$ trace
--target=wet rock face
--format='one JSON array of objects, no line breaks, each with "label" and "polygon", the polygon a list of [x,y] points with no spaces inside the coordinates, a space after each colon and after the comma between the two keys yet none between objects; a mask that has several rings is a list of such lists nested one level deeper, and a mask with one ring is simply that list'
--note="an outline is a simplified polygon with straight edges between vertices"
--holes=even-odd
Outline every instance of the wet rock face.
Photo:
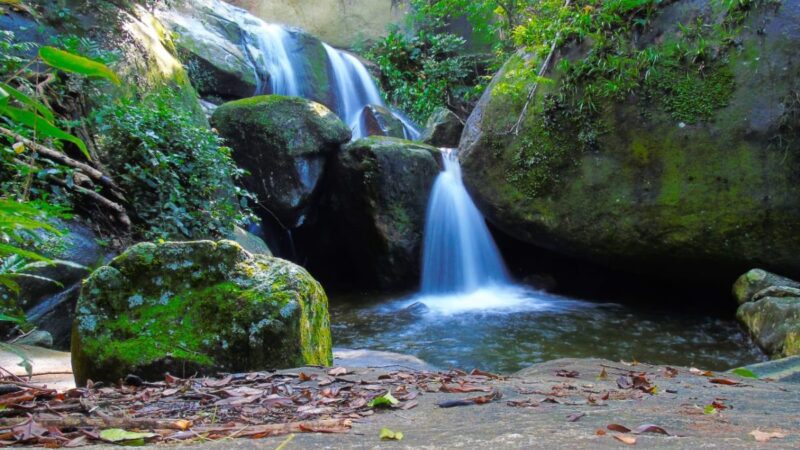
[{"label": "wet rock face", "polygon": [[[158,16],[175,35],[175,43],[194,84],[202,96],[213,99],[217,102],[245,98],[261,93],[268,93],[270,73],[266,70],[266,61],[270,59],[269,48],[262,47],[262,40],[270,38],[262,27],[262,22],[244,10],[219,0],[194,0],[190,2],[180,2],[169,8],[163,8],[158,11]],[[299,29],[288,29],[283,44],[294,63],[293,67],[301,88],[300,95],[331,107],[335,104],[333,97],[326,53],[321,40]],[[267,19],[274,23],[276,15]]]},{"label": "wet rock face", "polygon": [[248,171],[248,175],[243,179],[246,188],[257,195],[259,203],[255,211],[268,220],[278,219],[284,228],[291,229],[304,223],[316,197],[318,186],[325,170],[328,157],[350,139],[351,133],[347,126],[334,114],[323,105],[303,99],[278,96],[261,96],[227,103],[219,107],[213,114],[211,122],[233,150],[233,156],[239,166]]},{"label": "wet rock face", "polygon": [[404,21],[407,10],[406,2],[391,0],[303,0],[288,2],[281,0],[232,0],[232,4],[245,8],[255,15],[269,21],[279,18],[281,22],[302,28],[337,47],[349,48],[360,42],[377,39],[385,35],[390,24],[400,24]]},{"label": "wet rock face", "polygon": [[[800,235],[795,224],[800,223],[800,152],[796,151],[800,132],[796,102],[786,102],[797,91],[800,74],[800,54],[795,50],[800,39],[800,3],[783,1],[779,6],[754,8],[737,30],[736,43],[707,65],[703,77],[681,74],[681,64],[663,66],[659,79],[639,84],[644,87],[622,100],[604,99],[597,102],[599,114],[590,120],[575,124],[576,106],[557,102],[564,82],[563,61],[568,59],[573,66],[586,59],[590,42],[560,50],[546,75],[556,82],[540,84],[518,135],[510,131],[519,117],[530,85],[516,77],[541,63],[530,55],[514,55],[499,73],[469,120],[461,144],[461,159],[466,184],[488,219],[503,231],[521,240],[578,258],[599,262],[617,268],[673,277],[733,277],[755,265],[792,276],[800,276]],[[663,53],[665,46],[683,39],[676,23],[718,23],[712,1],[673,2],[663,6],[647,32],[636,38],[635,46]],[[672,69],[682,76],[670,78]],[[517,82],[526,87],[515,92]]]},{"label": "wet rock face", "polygon": [[78,302],[72,342],[72,359],[76,382],[81,386],[87,379],[115,381],[131,373],[148,379],[161,378],[166,371],[181,376],[220,370],[232,372],[285,368],[307,364],[329,365],[332,360],[327,298],[322,288],[304,269],[281,259],[247,253],[233,241],[200,241],[162,244],[143,243],[132,247],[109,264],[96,270],[85,282]]},{"label": "wet rock face", "polygon": [[367,285],[385,288],[411,286],[417,282],[420,270],[421,250],[428,196],[439,170],[435,156],[439,150],[428,146],[390,137],[370,137],[347,144],[335,159],[329,188],[328,222],[350,264],[349,268],[363,287]]},{"label": "wet rock face", "polygon": [[458,116],[447,108],[438,108],[430,117],[427,122],[426,127],[420,140],[425,143],[436,147],[453,148],[457,148],[464,128],[464,124]]},{"label": "wet rock face", "polygon": [[737,317],[747,329],[760,348],[773,358],[800,355],[800,283],[760,269],[753,269],[740,277],[734,285],[733,294],[740,305],[737,311]]}]

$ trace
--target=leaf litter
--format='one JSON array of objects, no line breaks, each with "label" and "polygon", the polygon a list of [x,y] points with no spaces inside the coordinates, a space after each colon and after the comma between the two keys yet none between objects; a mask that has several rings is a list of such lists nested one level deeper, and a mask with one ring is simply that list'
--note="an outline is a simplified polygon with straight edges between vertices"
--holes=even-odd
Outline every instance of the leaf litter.
[{"label": "leaf litter", "polygon": [[[117,386],[89,382],[87,387],[59,391],[40,386],[0,380],[0,385],[12,385],[7,394],[0,395],[0,446],[44,446],[50,448],[66,448],[105,443],[140,445],[153,443],[234,438],[260,438],[297,433],[345,433],[350,431],[353,422],[374,414],[378,408],[408,410],[418,405],[416,398],[426,392],[461,393],[481,392],[486,394],[461,400],[471,405],[487,403],[501,397],[500,391],[484,384],[504,377],[475,369],[469,373],[457,370],[444,372],[422,371],[397,371],[380,375],[377,380],[360,380],[347,368],[337,367],[320,374],[301,372],[293,373],[259,372],[184,379],[167,374],[162,382],[147,382],[132,374]],[[402,433],[396,433],[394,439],[402,438]]]}]

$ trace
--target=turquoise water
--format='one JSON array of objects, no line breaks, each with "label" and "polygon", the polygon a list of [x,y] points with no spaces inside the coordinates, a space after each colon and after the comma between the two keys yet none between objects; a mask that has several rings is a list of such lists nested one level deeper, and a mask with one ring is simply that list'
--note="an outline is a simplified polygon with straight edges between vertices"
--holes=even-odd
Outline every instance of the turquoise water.
[{"label": "turquoise water", "polygon": [[390,297],[371,295],[331,296],[332,328],[335,346],[340,347],[389,351],[414,355],[437,367],[477,368],[504,373],[511,373],[537,362],[564,357],[596,357],[619,360],[698,367],[711,370],[723,370],[765,360],[764,355],[756,349],[733,318],[655,308],[640,308],[615,304],[573,300],[521,288],[486,289],[470,296],[437,297]]}]

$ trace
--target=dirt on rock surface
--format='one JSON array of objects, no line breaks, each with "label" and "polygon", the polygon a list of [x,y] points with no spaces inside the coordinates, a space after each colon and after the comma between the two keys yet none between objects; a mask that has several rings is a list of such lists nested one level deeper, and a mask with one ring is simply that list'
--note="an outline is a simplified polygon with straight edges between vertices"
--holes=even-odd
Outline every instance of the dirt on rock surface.
[{"label": "dirt on rock surface", "polygon": [[[96,407],[91,414],[73,411],[68,414],[99,418],[110,415],[123,418],[144,417],[183,426],[187,429],[137,429],[157,434],[146,441],[152,448],[164,448],[164,443],[178,444],[169,447],[193,449],[224,449],[285,448],[615,448],[634,446],[649,448],[795,448],[800,446],[800,384],[754,379],[696,369],[615,362],[597,359],[562,359],[539,364],[509,376],[498,376],[480,371],[428,371],[399,366],[376,368],[302,368],[270,373],[242,374],[212,379],[172,380],[140,386],[107,387],[84,393],[80,403]],[[404,433],[401,441],[380,439],[382,428]],[[67,416],[57,411],[35,413],[33,418]],[[13,442],[15,432],[0,429],[5,444]],[[82,430],[88,436],[99,435],[103,425]],[[61,428],[66,435],[75,436],[75,429]],[[87,439],[85,444],[101,444],[101,440]],[[8,422],[10,414],[6,409],[3,420]]]}]

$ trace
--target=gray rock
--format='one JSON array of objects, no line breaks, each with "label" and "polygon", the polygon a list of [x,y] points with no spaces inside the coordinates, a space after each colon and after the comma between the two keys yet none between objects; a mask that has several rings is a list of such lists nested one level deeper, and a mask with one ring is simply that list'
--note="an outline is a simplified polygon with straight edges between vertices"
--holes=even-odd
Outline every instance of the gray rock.
[{"label": "gray rock", "polygon": [[15,344],[49,348],[53,348],[53,336],[49,332],[41,330],[36,330],[22,337],[14,342]]},{"label": "gray rock", "polygon": [[800,355],[800,297],[789,297],[779,298],[767,297],[760,300],[742,304],[737,311],[737,318],[743,323],[758,346],[773,358],[778,358],[796,355]]},{"label": "gray rock", "polygon": [[760,269],[752,269],[738,278],[734,284],[732,290],[733,296],[740,305],[753,300],[753,297],[758,293],[773,287],[779,287],[800,288],[800,282]]},{"label": "gray rock", "polygon": [[457,148],[464,128],[464,124],[458,116],[447,108],[440,107],[430,116],[427,122],[426,127],[421,137],[421,141],[432,146],[448,148]]},{"label": "gray rock", "polygon": [[366,105],[363,111],[363,118],[366,131],[368,136],[384,136],[400,138],[405,138],[405,132],[403,123],[397,118],[393,114],[389,109],[378,105]]},{"label": "gray rock", "polygon": [[769,379],[782,382],[800,383],[800,356],[793,356],[790,357],[749,365],[742,368],[752,371],[759,379]]},{"label": "gray rock", "polygon": [[184,377],[196,372],[263,370],[309,364],[328,365],[332,361],[328,303],[324,289],[303,269],[285,260],[248,253],[233,241],[199,241],[137,244],[92,274],[83,285],[78,303],[71,347],[73,368],[77,385],[84,385],[88,379],[114,381],[133,373],[147,379],[160,379],[166,371]]},{"label": "gray rock", "polygon": [[235,225],[232,239],[240,245],[247,251],[254,254],[260,254],[268,256],[273,256],[271,251],[267,244],[259,237]]}]

